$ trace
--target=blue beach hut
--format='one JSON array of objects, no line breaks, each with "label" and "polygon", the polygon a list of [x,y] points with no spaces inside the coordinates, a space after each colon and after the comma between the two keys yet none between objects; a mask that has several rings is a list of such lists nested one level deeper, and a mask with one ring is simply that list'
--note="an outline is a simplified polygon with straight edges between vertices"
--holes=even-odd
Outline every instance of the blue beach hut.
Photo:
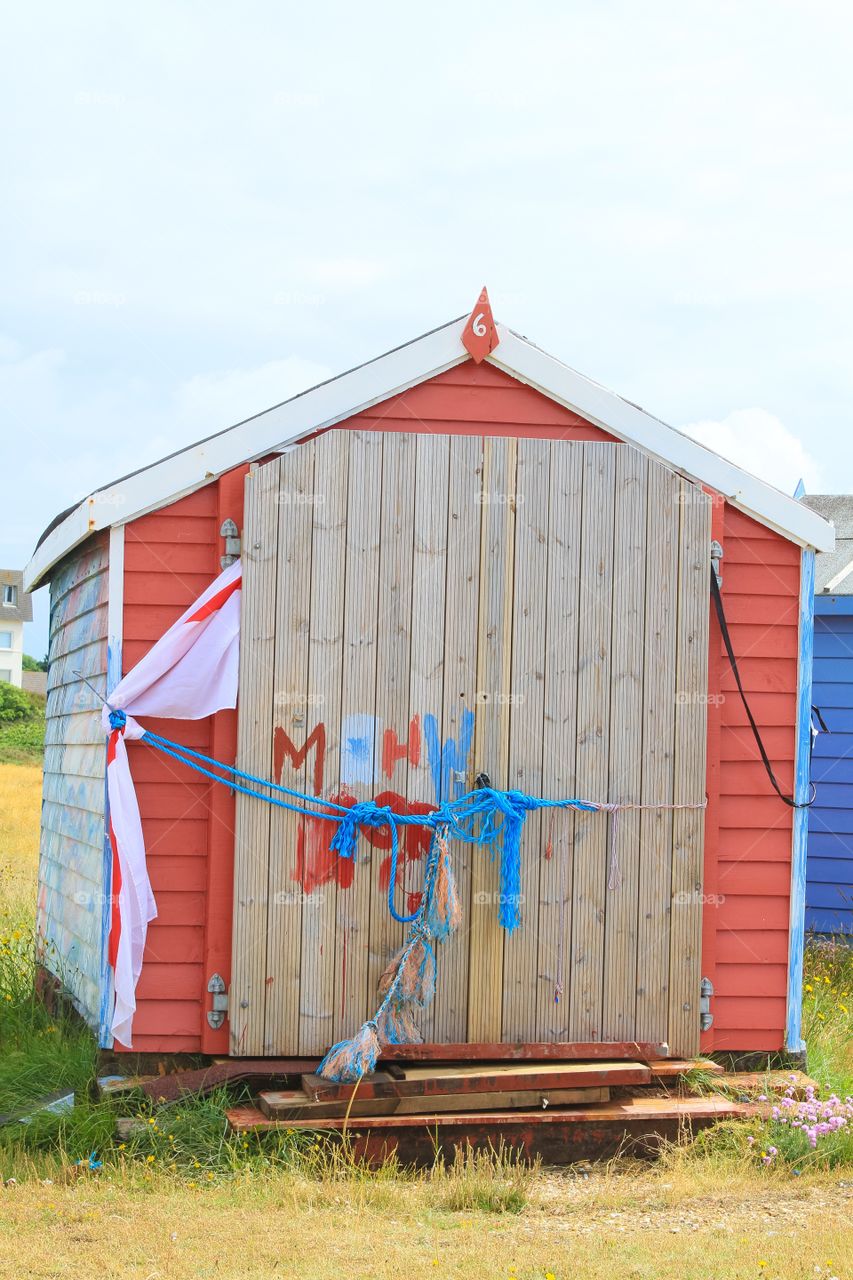
[{"label": "blue beach hut", "polygon": [[815,614],[813,702],[820,712],[828,730],[817,735],[814,746],[811,775],[817,794],[809,816],[806,929],[819,934],[845,934],[853,941],[853,495],[814,495],[803,498],[804,503],[836,526],[836,543],[834,551],[817,553],[815,571]]}]

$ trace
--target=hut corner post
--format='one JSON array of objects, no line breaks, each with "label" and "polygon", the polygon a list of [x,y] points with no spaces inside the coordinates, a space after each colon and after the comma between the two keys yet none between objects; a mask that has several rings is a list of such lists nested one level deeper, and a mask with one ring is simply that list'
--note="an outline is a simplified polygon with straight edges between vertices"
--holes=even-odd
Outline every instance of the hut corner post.
[{"label": "hut corner post", "polygon": [[[109,961],[109,938],[112,915],[112,852],[109,837],[109,804],[106,773],[106,742],[104,748],[104,844],[102,881],[100,995],[98,1045],[102,1048],[113,1048],[111,1028],[113,1004],[113,976]],[[123,606],[124,602],[124,525],[110,528],[108,570],[108,611],[106,695],[107,699],[122,677]]]},{"label": "hut corner post", "polygon": [[[792,854],[787,997],[785,1046],[790,1055],[804,1055],[806,1045],[802,1038],[802,1001],[809,808],[803,807],[793,810]],[[795,752],[794,798],[799,805],[808,800],[810,788],[811,714],[814,635],[814,599],[815,551],[805,547],[801,554],[799,614],[797,730]]]}]

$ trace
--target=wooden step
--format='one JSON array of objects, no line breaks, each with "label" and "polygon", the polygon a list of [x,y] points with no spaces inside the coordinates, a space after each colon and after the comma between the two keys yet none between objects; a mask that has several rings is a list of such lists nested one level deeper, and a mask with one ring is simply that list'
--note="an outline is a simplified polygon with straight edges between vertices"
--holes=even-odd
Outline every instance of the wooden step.
[{"label": "wooden step", "polygon": [[718,1096],[678,1098],[635,1097],[564,1110],[505,1111],[485,1116],[464,1112],[441,1114],[430,1111],[414,1116],[395,1115],[362,1117],[357,1125],[348,1124],[345,1117],[331,1117],[317,1125],[312,1118],[280,1120],[270,1118],[257,1107],[250,1105],[238,1106],[225,1112],[232,1130],[291,1128],[338,1131],[348,1128],[404,1129],[437,1121],[443,1126],[463,1128],[469,1121],[492,1126],[492,1132],[498,1137],[496,1126],[532,1124],[589,1124],[670,1118],[689,1120],[730,1118],[746,1113],[742,1104]]},{"label": "wooden step", "polygon": [[456,1062],[522,1060],[528,1061],[625,1060],[660,1060],[668,1057],[668,1045],[657,1042],[499,1042],[495,1043],[435,1043],[382,1045],[380,1059],[382,1063],[404,1061]]},{"label": "wooden step", "polygon": [[611,1093],[607,1087],[485,1092],[460,1094],[448,1094],[426,1097],[422,1095],[361,1098],[357,1093],[354,1100],[313,1101],[303,1090],[266,1091],[259,1094],[258,1105],[267,1117],[278,1119],[326,1119],[348,1115],[352,1117],[433,1114],[460,1111],[480,1112],[489,1110],[538,1109],[575,1104],[589,1105],[608,1101]]},{"label": "wooden step", "polygon": [[432,1097],[441,1095],[576,1089],[649,1084],[651,1077],[650,1069],[642,1062],[595,1062],[511,1063],[460,1063],[452,1065],[394,1065],[365,1077],[355,1085],[333,1082],[315,1074],[302,1076],[302,1090],[310,1100],[318,1102],[347,1101],[355,1094],[360,1100],[394,1097]]},{"label": "wooden step", "polygon": [[654,1059],[647,1062],[654,1078],[660,1080],[668,1080],[686,1075],[694,1071],[700,1071],[706,1074],[716,1076],[724,1073],[724,1068],[719,1064],[711,1060],[699,1059]]},{"label": "wooden step", "polygon": [[561,1165],[584,1159],[605,1158],[619,1151],[650,1155],[664,1139],[673,1140],[686,1130],[695,1131],[717,1121],[747,1115],[748,1107],[717,1096],[708,1098],[633,1098],[574,1108],[480,1113],[433,1113],[417,1116],[393,1115],[356,1118],[270,1119],[257,1107],[241,1106],[226,1113],[231,1130],[239,1133],[282,1130],[312,1130],[332,1136],[347,1133],[354,1158],[376,1165],[394,1154],[403,1164],[429,1165],[435,1160],[437,1151],[447,1157],[456,1148],[490,1151],[502,1142],[529,1159],[539,1156],[546,1163]]}]

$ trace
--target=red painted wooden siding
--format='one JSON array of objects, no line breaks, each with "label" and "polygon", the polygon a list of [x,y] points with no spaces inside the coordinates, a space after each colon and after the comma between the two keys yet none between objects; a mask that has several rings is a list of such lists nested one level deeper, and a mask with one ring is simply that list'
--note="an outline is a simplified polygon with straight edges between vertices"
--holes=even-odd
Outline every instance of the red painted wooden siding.
[{"label": "red painted wooden siding", "polygon": [[[775,795],[762,765],[724,652],[717,624],[712,620],[709,692],[723,696],[721,704],[709,706],[709,826],[706,857],[706,894],[720,900],[705,904],[702,971],[715,982],[714,1027],[702,1042],[707,1050],[771,1050],[783,1048],[787,983],[792,834],[792,811]],[[793,784],[796,725],[800,548],[722,502],[715,512],[714,535],[723,544],[723,599],[743,682],[781,786],[790,794]]]},{"label": "red painted wooden siding", "polygon": [[[141,1052],[227,1052],[227,1037],[210,1031],[206,1019],[208,977],[230,951],[231,888],[233,844],[233,800],[226,791],[171,760],[131,742],[129,752],[142,817],[151,877],[160,914],[150,927],[137,998],[138,1006],[134,1026],[134,1050]],[[126,673],[217,575],[222,547],[218,531],[225,516],[242,521],[243,476],[248,468],[242,466],[219,480],[163,509],[132,522],[126,527],[122,667]],[[201,721],[151,721],[148,726],[216,757],[233,761],[236,741],[236,714],[224,712]],[[227,898],[227,923],[222,922],[223,884]]]},{"label": "red painted wooden siding", "polygon": [[368,430],[505,437],[546,437],[607,441],[614,437],[491,365],[467,362],[374,406],[340,424],[344,427]]},{"label": "red painted wooden siding", "polygon": [[[782,1047],[785,1006],[791,842],[791,812],[774,796],[762,771],[712,622],[710,692],[721,691],[725,700],[709,707],[708,827],[705,891],[723,900],[705,907],[702,968],[715,982],[714,1027],[703,1039],[705,1049],[770,1049]],[[160,916],[151,926],[140,986],[134,1046],[138,1051],[227,1053],[227,1036],[206,1026],[207,980],[214,968],[230,981],[233,802],[227,793],[139,746],[130,746]],[[720,501],[715,513],[714,535],[724,544],[724,598],[745,683],[760,722],[769,726],[766,739],[784,787],[792,781],[796,704],[799,549]],[[219,526],[226,515],[241,523],[244,466],[198,492],[126,527],[123,670],[128,671],[219,571]],[[490,365],[467,362],[339,424],[339,428],[607,440],[613,437]],[[222,713],[206,721],[152,725],[224,760],[233,761],[236,738],[234,713]]]}]

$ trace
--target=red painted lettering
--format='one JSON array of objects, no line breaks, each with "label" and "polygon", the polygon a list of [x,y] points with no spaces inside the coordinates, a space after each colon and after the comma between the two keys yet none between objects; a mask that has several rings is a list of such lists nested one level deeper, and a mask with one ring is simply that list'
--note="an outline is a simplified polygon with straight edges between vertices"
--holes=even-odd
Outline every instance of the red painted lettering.
[{"label": "red painted lettering", "polygon": [[290,760],[294,772],[298,772],[305,763],[309,749],[315,748],[313,775],[313,791],[316,796],[322,793],[326,746],[325,724],[319,722],[301,747],[297,748],[283,728],[279,726],[275,728],[273,740],[273,775],[276,783],[281,784],[285,757]]},{"label": "red painted lettering", "polygon": [[402,743],[398,738],[396,732],[393,728],[386,728],[383,735],[382,758],[382,769],[387,778],[391,779],[396,762],[406,758],[409,763],[416,767],[419,763],[421,738],[420,729],[420,719],[417,715],[412,717],[409,726],[407,739]]}]

